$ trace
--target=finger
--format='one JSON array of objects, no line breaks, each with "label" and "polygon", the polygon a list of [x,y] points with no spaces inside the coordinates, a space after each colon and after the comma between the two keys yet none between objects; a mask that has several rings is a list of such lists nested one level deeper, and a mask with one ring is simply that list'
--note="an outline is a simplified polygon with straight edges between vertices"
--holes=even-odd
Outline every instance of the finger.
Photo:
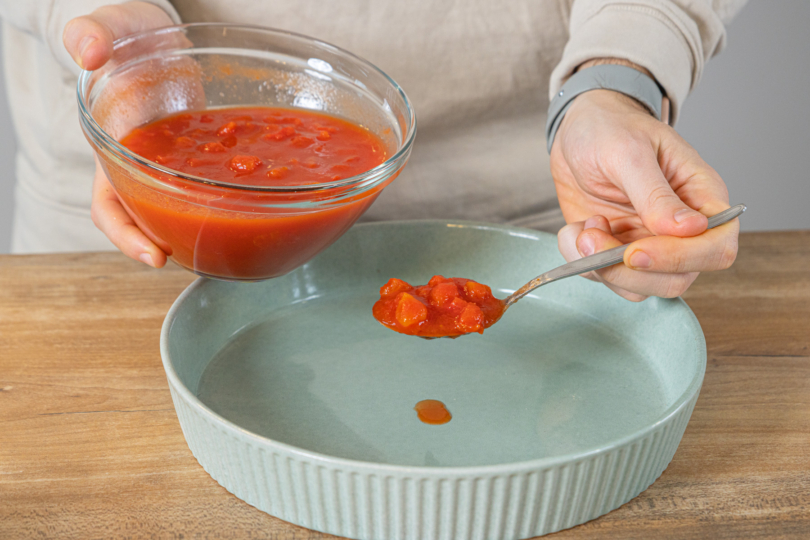
[{"label": "finger", "polygon": [[172,21],[168,14],[156,5],[145,2],[130,2],[125,4],[101,7],[89,15],[73,19],[66,24],[63,33],[63,43],[69,53],[81,68],[91,70],[100,69],[110,58],[113,51],[113,42],[123,36],[153,28],[171,25]]},{"label": "finger", "polygon": [[680,238],[669,236],[660,236],[641,239],[630,245],[624,255],[625,265],[631,269],[646,272],[671,273],[680,273],[721,270],[729,268],[737,257],[738,248],[739,220],[735,220],[725,225],[709,230],[698,236],[689,238]]},{"label": "finger", "polygon": [[661,140],[661,165],[664,176],[670,179],[670,184],[682,200],[689,206],[699,211],[706,216],[711,216],[730,207],[728,189],[719,174],[703,160],[697,151],[693,148],[675,132],[671,130],[667,130]]},{"label": "finger", "polygon": [[675,192],[665,177],[659,164],[656,153],[649,142],[634,141],[622,144],[620,148],[612,153],[608,174],[622,189],[639,215],[645,227],[654,234],[684,237],[699,235],[707,228],[707,217],[688,206]]},{"label": "finger", "polygon": [[110,29],[105,25],[90,16],[84,16],[71,20],[66,24],[63,34],[63,44],[78,66],[83,69],[94,70],[104,65],[111,57],[115,38]]},{"label": "finger", "polygon": [[[595,229],[603,232],[614,238],[620,244],[624,243],[615,236],[610,223],[605,216],[598,215],[592,217],[585,221],[584,226],[584,230]],[[639,302],[645,300],[647,296],[638,294],[622,288],[607,281],[596,272],[591,272],[595,280],[602,283],[615,293],[628,300],[635,302]],[[587,242],[587,235],[583,235],[582,238]],[[600,245],[600,252],[602,250]]]},{"label": "finger", "polygon": [[[558,249],[568,263],[579,259],[583,256],[578,252],[576,245],[576,240],[578,236],[584,229],[584,221],[570,223],[563,227],[558,233]],[[594,272],[588,272],[580,276],[595,281],[600,281]]]},{"label": "finger", "polygon": [[[580,259],[582,255],[577,247],[577,239],[582,232],[588,228],[594,228],[606,231],[610,231],[610,226],[606,218],[602,216],[594,216],[583,222],[576,222],[565,226],[558,234],[558,243],[560,251],[568,262]],[[589,272],[580,276],[602,283],[615,293],[624,298],[636,302],[643,301],[646,297],[621,288],[606,281],[595,272]]]},{"label": "finger", "polygon": [[640,302],[646,300],[649,296],[636,293],[627,290],[617,286],[604,280],[597,272],[592,273],[596,276],[596,280],[603,284],[612,291],[621,297],[627,300],[634,302]]},{"label": "finger", "polygon": [[602,216],[595,216],[585,221],[584,229],[578,236],[576,240],[577,249],[581,256],[586,257],[605,250],[621,246],[622,242],[617,239],[613,236],[607,219]]},{"label": "finger", "polygon": [[[641,296],[656,296],[670,298],[682,295],[698,275],[696,272],[668,273],[643,272],[629,268],[623,264],[619,264],[595,271],[603,282],[617,292],[619,290]],[[614,237],[600,229],[593,228],[584,230],[577,240],[577,245],[583,253],[588,252],[592,244],[595,253],[620,246],[622,244]],[[629,299],[626,294],[621,295]]]},{"label": "finger", "polygon": [[122,205],[96,158],[97,165],[93,188],[91,214],[94,223],[111,241],[114,245],[130,258],[141,261],[150,266],[157,268],[163,267],[166,262],[166,254],[155,245],[138,227]]}]

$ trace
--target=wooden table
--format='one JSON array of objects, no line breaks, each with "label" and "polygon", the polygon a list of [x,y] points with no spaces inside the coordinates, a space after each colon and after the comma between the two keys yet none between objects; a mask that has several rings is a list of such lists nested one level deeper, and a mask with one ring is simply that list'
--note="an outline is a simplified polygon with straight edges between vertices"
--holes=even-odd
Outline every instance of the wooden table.
[{"label": "wooden table", "polygon": [[[231,538],[322,539],[334,537],[293,526],[261,512],[230,495],[203,471],[186,446],[171,401],[159,354],[159,328],[170,304],[194,276],[175,268],[156,271],[112,253],[0,257],[0,538]],[[701,276],[685,297],[703,326],[708,344],[708,367],[701,395],[676,457],[660,479],[633,501],[603,517],[549,538],[708,538],[810,538],[810,231],[743,234],[738,260],[730,270]]]}]

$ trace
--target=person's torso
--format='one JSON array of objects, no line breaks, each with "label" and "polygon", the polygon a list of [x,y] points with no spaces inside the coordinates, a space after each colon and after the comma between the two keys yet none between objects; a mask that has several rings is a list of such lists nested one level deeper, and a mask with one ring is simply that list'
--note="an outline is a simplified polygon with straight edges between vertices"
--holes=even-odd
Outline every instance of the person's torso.
[{"label": "person's torso", "polygon": [[236,22],[279,28],[313,36],[348,50],[374,63],[400,84],[414,104],[418,128],[412,159],[401,176],[389,187],[367,213],[364,219],[450,218],[541,225],[550,210],[559,219],[545,146],[544,133],[550,72],[559,61],[568,35],[566,19],[569,2],[561,0],[514,0],[506,2],[487,0],[423,0],[403,2],[359,0],[332,2],[301,0],[294,2],[257,2],[250,0],[174,0],[174,4],[184,22]]},{"label": "person's torso", "polygon": [[[432,0],[402,2],[359,0],[332,2],[309,0],[258,2],[251,0],[177,0],[173,2],[184,22],[231,22],[279,28],[313,36],[346,49],[374,63],[404,87],[416,110],[418,130],[413,155],[403,174],[389,186],[367,214],[367,219],[441,218],[515,222],[532,226],[557,207],[543,137],[549,75],[561,56],[567,37],[566,0],[513,0],[509,2]],[[12,111],[20,142],[18,181],[43,200],[73,208],[89,208],[93,167],[92,154],[79,129],[75,97],[75,78],[55,61],[41,42],[6,25],[9,33],[4,40],[7,81]]]}]

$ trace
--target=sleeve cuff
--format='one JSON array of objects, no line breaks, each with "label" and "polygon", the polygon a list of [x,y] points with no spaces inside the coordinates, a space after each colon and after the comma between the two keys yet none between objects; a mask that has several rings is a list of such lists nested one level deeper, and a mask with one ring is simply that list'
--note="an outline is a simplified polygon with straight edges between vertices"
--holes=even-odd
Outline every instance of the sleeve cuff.
[{"label": "sleeve cuff", "polygon": [[699,34],[695,22],[672,15],[643,3],[622,3],[604,6],[590,12],[572,14],[571,26],[572,34],[565,48],[562,59],[551,75],[549,98],[558,92],[564,82],[580,64],[595,58],[621,58],[642,66],[651,72],[670,100],[670,123],[674,124],[677,119],[681,105],[698,80],[703,68],[703,57],[700,42],[695,43],[691,37]]},{"label": "sleeve cuff", "polygon": [[[61,65],[77,77],[81,71],[65,48],[62,39],[64,27],[71,19],[88,14],[101,7],[107,5],[121,4],[129,0],[83,0],[78,2],[74,1],[53,2],[52,12],[47,21],[47,27],[44,33],[45,41],[52,54]],[[175,24],[180,24],[181,20],[178,13],[168,0],[143,0],[161,8],[167,13]]]}]

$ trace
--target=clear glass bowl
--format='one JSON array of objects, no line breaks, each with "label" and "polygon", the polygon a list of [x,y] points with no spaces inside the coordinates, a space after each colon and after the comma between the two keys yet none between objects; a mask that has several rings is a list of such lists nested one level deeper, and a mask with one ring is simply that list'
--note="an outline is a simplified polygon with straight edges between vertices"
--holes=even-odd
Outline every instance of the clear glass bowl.
[{"label": "clear glass bowl", "polygon": [[[123,204],[138,226],[176,263],[200,275],[222,279],[255,281],[283,275],[305,263],[345,233],[401,170],[410,155],[416,131],[415,116],[408,98],[395,82],[372,64],[336,47],[302,35],[259,27],[205,23],[168,27],[123,38],[116,42],[112,59],[100,70],[82,73],[77,86],[81,126]],[[175,171],[136,155],[117,142],[137,126],[183,111],[242,106],[267,106],[320,111],[359,124],[376,134],[387,147],[389,160],[362,174],[330,183],[268,187],[215,181]]]}]

